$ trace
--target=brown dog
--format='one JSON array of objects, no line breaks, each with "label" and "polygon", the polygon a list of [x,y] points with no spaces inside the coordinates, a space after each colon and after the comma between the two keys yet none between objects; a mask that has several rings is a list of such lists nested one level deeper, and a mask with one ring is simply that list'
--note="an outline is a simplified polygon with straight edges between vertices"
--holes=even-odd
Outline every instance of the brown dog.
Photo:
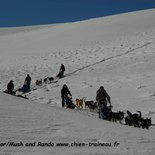
[{"label": "brown dog", "polygon": [[79,109],[83,109],[83,99],[78,99],[78,97],[75,101],[76,103],[76,107]]}]

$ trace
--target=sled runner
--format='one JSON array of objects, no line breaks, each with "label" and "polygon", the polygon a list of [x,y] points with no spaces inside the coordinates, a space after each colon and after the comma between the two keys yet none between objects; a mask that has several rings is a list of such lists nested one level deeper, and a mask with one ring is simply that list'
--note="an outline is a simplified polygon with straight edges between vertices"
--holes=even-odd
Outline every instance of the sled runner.
[{"label": "sled runner", "polygon": [[6,91],[8,90],[5,90],[4,93],[14,96],[19,97],[24,99],[28,99],[26,100],[30,99],[25,95],[26,96],[20,95],[16,95],[16,92],[15,92],[11,94]]}]

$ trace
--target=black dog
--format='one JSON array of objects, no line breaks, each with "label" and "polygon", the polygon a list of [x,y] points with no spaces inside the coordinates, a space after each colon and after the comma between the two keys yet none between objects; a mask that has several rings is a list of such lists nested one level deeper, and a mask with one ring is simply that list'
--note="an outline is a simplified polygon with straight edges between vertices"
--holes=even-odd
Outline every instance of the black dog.
[{"label": "black dog", "polygon": [[41,86],[42,84],[42,79],[38,80],[36,80],[36,84],[37,86]]},{"label": "black dog", "polygon": [[140,127],[141,126],[144,130],[144,128],[149,129],[149,125],[150,127],[152,123],[151,118],[145,118],[147,119],[142,118],[141,121]]},{"label": "black dog", "polygon": [[128,125],[132,126],[132,125],[136,127],[142,127],[144,130],[144,128],[149,129],[149,126],[151,126],[151,118],[142,118],[141,112],[140,111],[136,111],[140,113],[139,114],[135,113],[137,114],[133,114],[129,111],[127,111],[128,116],[125,117],[125,121],[126,125]]},{"label": "black dog", "polygon": [[47,77],[44,79],[44,83],[50,83],[55,79],[52,77]]},{"label": "black dog", "polygon": [[127,109],[127,114],[129,115],[125,117],[125,121],[126,125],[132,126],[133,125],[136,127],[140,127],[139,121],[141,120],[141,112],[140,111],[136,111],[140,113],[139,114],[135,113],[136,114],[133,114],[129,111]]},{"label": "black dog", "polygon": [[123,123],[121,121],[123,120],[124,116],[124,112],[120,111],[118,112],[114,112],[110,111],[108,115],[108,120],[111,121],[115,122],[120,121],[118,122]]},{"label": "black dog", "polygon": [[85,107],[88,107],[90,111],[97,111],[98,110],[98,106],[97,102],[91,101],[85,101]]}]

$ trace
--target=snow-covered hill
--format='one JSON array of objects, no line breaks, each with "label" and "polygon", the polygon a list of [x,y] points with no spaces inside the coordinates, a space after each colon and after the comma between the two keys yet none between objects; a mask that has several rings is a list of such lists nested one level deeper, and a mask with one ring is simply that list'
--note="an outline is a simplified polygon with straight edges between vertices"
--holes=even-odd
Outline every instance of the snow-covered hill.
[{"label": "snow-covered hill", "polygon": [[[140,110],[144,117],[151,117],[154,125],[155,120],[155,73],[154,69],[155,63],[155,21],[154,19],[155,9],[142,11],[89,20],[87,21],[54,25],[48,25],[36,27],[7,29],[0,29],[0,91],[5,90],[7,84],[12,78],[16,88],[22,86],[26,75],[30,74],[32,78],[32,87],[37,89],[28,94],[30,101],[10,96],[0,93],[0,129],[1,143],[13,141],[26,143],[42,141],[45,142],[66,142],[70,143],[74,142],[83,142],[87,143],[92,142],[108,142],[113,143],[116,141],[121,144],[117,147],[42,147],[0,147],[2,154],[93,154],[97,153],[102,154],[155,154],[155,149],[154,145],[155,139],[155,128],[153,126],[148,130],[139,129],[97,119],[97,114],[86,111],[60,109],[61,103],[60,89],[65,82],[69,87],[73,95],[73,99],[85,97],[88,100],[95,99],[96,91],[102,84],[111,97],[114,111],[123,110],[129,110],[133,112]],[[35,80],[49,76],[55,76],[58,72],[61,62],[66,66],[66,77],[60,80],[56,83],[48,84],[38,87],[35,86]]]},{"label": "snow-covered hill", "polygon": [[[59,108],[51,105],[52,104],[44,105],[40,104],[31,102],[26,100],[14,97],[9,96],[4,94],[0,94],[1,103],[0,114],[1,119],[0,120],[1,125],[0,128],[1,150],[1,154],[17,154],[59,154],[93,154],[97,153],[102,154],[128,154],[132,153],[139,154],[145,154],[149,153],[153,155],[154,151],[154,130],[150,129],[149,131],[145,130],[118,124],[101,120],[91,113],[86,113],[76,110],[72,110]],[[54,143],[54,147],[50,146],[38,146],[39,142],[44,143]],[[56,146],[57,143],[67,143],[73,146],[60,147]],[[99,145],[99,143],[104,143],[112,146],[101,146],[95,147],[90,145]],[[19,143],[19,146],[9,146],[11,142]],[[79,143],[90,144],[87,146],[79,147]],[[34,144],[34,147],[24,146],[28,143]],[[9,142],[8,146],[2,146],[2,144],[7,143]],[[117,146],[113,147],[116,142],[120,144]]]}]

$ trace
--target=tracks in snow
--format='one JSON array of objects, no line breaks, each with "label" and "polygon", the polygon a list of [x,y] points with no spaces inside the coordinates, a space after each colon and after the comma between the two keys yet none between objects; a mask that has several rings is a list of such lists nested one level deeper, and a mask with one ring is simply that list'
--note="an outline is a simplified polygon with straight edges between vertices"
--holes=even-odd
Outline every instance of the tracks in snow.
[{"label": "tracks in snow", "polygon": [[74,71],[67,74],[65,75],[68,76],[72,76],[70,75],[74,74],[79,71],[83,70],[92,66],[94,66],[103,62],[107,61],[108,60],[115,59],[115,58],[123,56],[133,52],[137,50],[147,46],[151,44],[153,42],[148,42],[142,45],[127,51],[125,53],[116,55],[115,56],[111,56],[107,58],[105,58],[101,60],[91,64],[85,66]]}]

